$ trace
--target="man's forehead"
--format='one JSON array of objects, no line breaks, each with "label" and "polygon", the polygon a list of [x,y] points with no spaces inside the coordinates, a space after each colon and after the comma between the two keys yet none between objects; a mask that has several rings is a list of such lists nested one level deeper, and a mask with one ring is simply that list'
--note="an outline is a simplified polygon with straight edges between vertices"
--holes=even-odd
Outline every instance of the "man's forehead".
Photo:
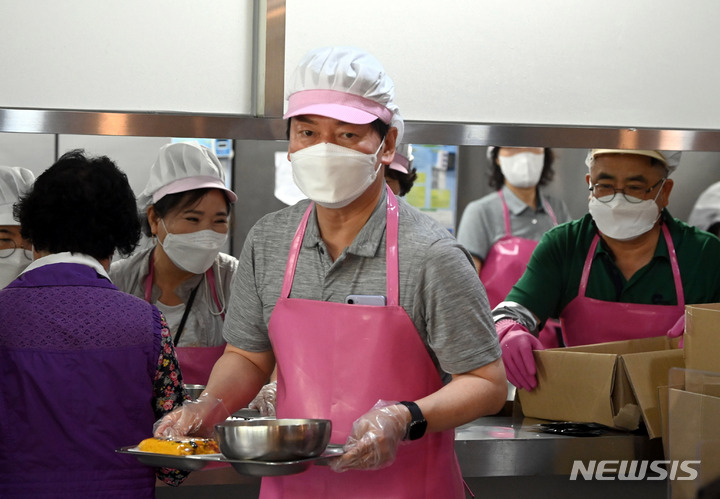
[{"label": "man's forehead", "polygon": [[609,175],[615,177],[642,176],[649,177],[661,174],[661,168],[653,164],[649,157],[630,154],[604,154],[596,157],[590,169],[591,175]]}]

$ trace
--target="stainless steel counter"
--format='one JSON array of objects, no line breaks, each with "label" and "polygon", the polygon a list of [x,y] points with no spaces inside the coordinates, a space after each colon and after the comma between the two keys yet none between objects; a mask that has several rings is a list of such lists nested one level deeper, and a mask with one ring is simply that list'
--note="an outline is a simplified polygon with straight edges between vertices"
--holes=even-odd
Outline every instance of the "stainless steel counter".
[{"label": "stainless steel counter", "polygon": [[575,437],[537,432],[533,426],[543,421],[524,418],[502,417],[485,417],[457,428],[455,448],[464,477],[489,477],[555,475],[569,475],[575,460],[587,461],[591,460],[662,459],[662,445],[660,439],[649,440],[647,436],[611,431],[604,435],[592,437]]}]

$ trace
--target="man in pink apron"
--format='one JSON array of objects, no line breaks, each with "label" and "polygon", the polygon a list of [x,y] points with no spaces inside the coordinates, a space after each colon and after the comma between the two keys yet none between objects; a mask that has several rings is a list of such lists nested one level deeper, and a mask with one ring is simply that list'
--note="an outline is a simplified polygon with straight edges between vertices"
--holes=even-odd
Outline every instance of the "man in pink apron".
[{"label": "man in pink apron", "polygon": [[664,335],[677,336],[684,330],[684,305],[720,301],[720,240],[669,216],[666,209],[673,182],[668,176],[677,166],[680,154],[654,150],[593,149],[589,152],[587,162],[589,170],[585,180],[590,191],[589,213],[582,218],[561,226],[545,235],[535,250],[523,276],[493,313],[509,380],[518,387],[530,390],[537,385],[533,350],[543,348],[533,332],[549,317],[561,317],[565,344],[571,346]]},{"label": "man in pink apron", "polygon": [[[464,498],[463,483],[454,450],[454,427],[501,409],[506,395],[506,381],[486,296],[472,266],[470,256],[444,228],[394,196],[385,185],[382,168],[392,160],[403,126],[394,98],[393,84],[376,58],[352,47],[331,47],[311,51],[300,64],[291,82],[288,106],[289,156],[297,184],[310,199],[260,219],[247,237],[234,282],[224,332],[229,345],[213,371],[206,392],[223,400],[230,410],[245,407],[269,377],[277,361],[277,417],[282,418],[325,418],[333,420],[331,443],[344,445],[346,453],[328,466],[316,466],[301,474],[263,479],[261,497]],[[160,425],[160,431],[183,431],[178,412]]]}]

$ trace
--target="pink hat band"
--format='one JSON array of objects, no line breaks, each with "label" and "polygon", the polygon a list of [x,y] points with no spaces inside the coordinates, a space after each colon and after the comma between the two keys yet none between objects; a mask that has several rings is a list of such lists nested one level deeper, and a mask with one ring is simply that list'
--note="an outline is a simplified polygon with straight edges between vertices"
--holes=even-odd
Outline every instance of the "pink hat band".
[{"label": "pink hat band", "polygon": [[318,89],[297,91],[288,97],[288,110],[284,116],[285,119],[295,116],[307,114],[314,114],[327,117],[354,124],[367,124],[378,118],[387,124],[391,123],[393,112],[382,104],[358,95],[334,90]]},{"label": "pink hat band", "polygon": [[404,156],[397,152],[396,152],[393,160],[389,166],[390,169],[396,170],[401,172],[405,174],[409,174],[409,160]]},{"label": "pink hat band", "polygon": [[226,187],[224,183],[219,178],[211,176],[193,176],[179,179],[168,184],[157,190],[153,195],[153,203],[155,203],[165,196],[170,194],[205,188],[216,188],[225,191],[228,195],[229,200],[233,203],[237,201],[237,197],[235,193]]}]

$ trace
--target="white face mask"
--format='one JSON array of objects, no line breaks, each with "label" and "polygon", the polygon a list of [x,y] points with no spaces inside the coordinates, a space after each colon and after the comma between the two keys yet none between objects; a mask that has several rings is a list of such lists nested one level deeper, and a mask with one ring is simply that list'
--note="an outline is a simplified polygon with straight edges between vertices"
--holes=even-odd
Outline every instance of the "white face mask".
[{"label": "white face mask", "polygon": [[544,164],[544,153],[521,152],[510,156],[498,156],[501,171],[507,182],[516,187],[523,188],[533,187],[537,185],[541,177]]},{"label": "white face mask", "polygon": [[381,165],[376,165],[378,155],[384,144],[384,139],[374,154],[365,154],[349,148],[329,143],[321,143],[290,154],[290,158],[294,180],[299,189],[310,199],[322,206],[329,208],[341,208],[349,204],[360,196],[372,183],[376,178]]},{"label": "white face mask", "polygon": [[165,226],[164,221],[160,220],[167,233],[163,242],[158,241],[169,258],[179,268],[195,274],[201,274],[207,271],[211,266],[227,239],[227,233],[221,233],[211,230],[203,230],[191,233],[177,234],[170,233]]},{"label": "white face mask", "polygon": [[589,211],[600,231],[607,236],[620,241],[632,240],[651,230],[660,216],[659,208],[655,201],[661,190],[662,185],[655,198],[646,200],[636,203],[629,203],[622,193],[616,193],[612,201],[605,203],[592,195],[589,203]]},{"label": "white face mask", "polygon": [[0,289],[4,288],[19,276],[20,273],[32,262],[32,258],[27,256],[27,252],[17,247],[11,255],[5,258],[0,258]]}]

